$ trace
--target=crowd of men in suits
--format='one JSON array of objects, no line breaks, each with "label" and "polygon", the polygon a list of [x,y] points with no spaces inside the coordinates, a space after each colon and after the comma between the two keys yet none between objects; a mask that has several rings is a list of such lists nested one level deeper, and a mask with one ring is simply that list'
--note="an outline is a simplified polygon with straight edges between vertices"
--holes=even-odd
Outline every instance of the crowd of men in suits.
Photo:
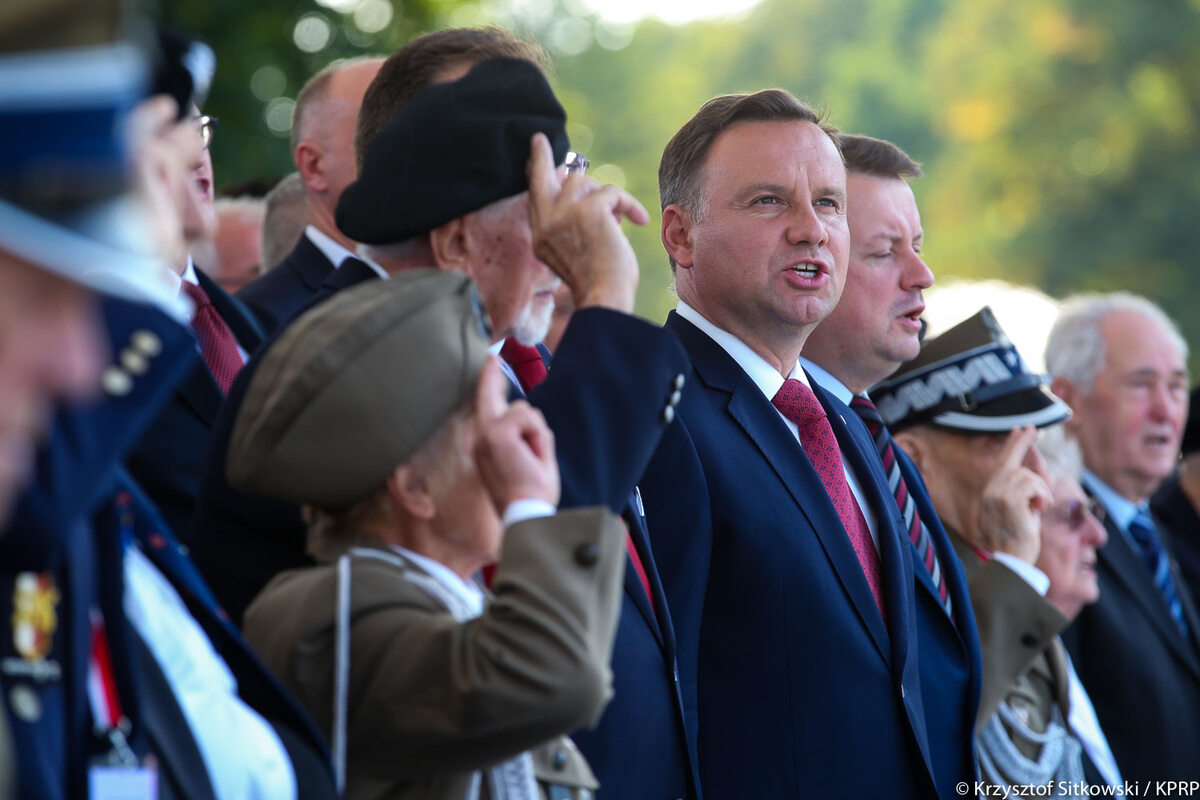
[{"label": "crowd of men in suits", "polygon": [[[1126,293],[1068,298],[1046,345],[1049,380],[1031,372],[988,308],[923,342],[924,230],[911,184],[921,167],[892,142],[843,132],[779,88],[712,98],[665,145],[659,169],[661,237],[680,302],[661,327],[632,314],[640,270],[621,223],[648,224],[651,215],[626,191],[594,182],[570,144],[541,49],[500,29],[449,29],[417,37],[391,55],[335,63],[315,75],[298,95],[291,137],[304,228],[278,265],[231,296],[208,276],[202,254],[216,223],[205,98],[215,65],[207,46],[169,32],[128,41],[113,3],[84,3],[70,31],[33,2],[5,36],[0,75],[24,87],[0,98],[0,377],[0,779],[0,797],[185,798],[461,797],[516,798],[961,797],[1048,786],[1039,796],[1081,797],[1150,782],[1161,797],[1200,778],[1200,585],[1175,561],[1198,551],[1196,468],[1178,466],[1188,409],[1187,346],[1174,323],[1151,301]],[[557,295],[570,320],[546,350]]]}]

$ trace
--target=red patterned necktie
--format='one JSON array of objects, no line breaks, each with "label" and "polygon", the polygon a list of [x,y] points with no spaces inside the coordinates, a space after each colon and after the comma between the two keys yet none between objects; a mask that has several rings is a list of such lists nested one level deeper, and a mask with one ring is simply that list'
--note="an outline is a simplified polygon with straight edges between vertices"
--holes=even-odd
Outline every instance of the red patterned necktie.
[{"label": "red patterned necktie", "polygon": [[797,425],[801,444],[810,462],[819,475],[841,521],[862,568],[881,615],[887,621],[883,597],[880,558],[866,522],[846,480],[842,458],[837,441],[823,408],[811,389],[799,380],[788,378],[772,400],[773,405],[787,418]]},{"label": "red patterned necktie", "polygon": [[[512,336],[506,339],[499,355],[510,365],[517,376],[522,388],[527,395],[548,376],[548,372],[538,348],[521,344]],[[653,610],[654,603],[647,572],[628,532],[628,526],[622,518],[622,523],[626,528],[627,533],[625,543],[627,552]],[[485,573],[487,584],[491,586],[491,573]]]},{"label": "red patterned necktie", "polygon": [[506,339],[499,355],[511,366],[519,381],[523,390],[527,395],[539,384],[544,380],[548,373],[540,352],[536,347],[524,345],[511,336]]},{"label": "red patterned necktie", "polygon": [[182,284],[183,290],[192,301],[196,308],[192,321],[192,326],[200,345],[201,354],[216,382],[224,394],[228,394],[230,388],[243,363],[234,335],[227,324],[220,316],[202,287],[184,280]]},{"label": "red patterned necktie", "polygon": [[917,549],[918,557],[930,574],[947,614],[953,619],[952,602],[948,594],[945,578],[928,530],[921,518],[901,472],[899,463],[896,457],[892,438],[878,410],[870,399],[860,394],[852,398],[850,406],[860,416],[873,439],[911,541]]}]

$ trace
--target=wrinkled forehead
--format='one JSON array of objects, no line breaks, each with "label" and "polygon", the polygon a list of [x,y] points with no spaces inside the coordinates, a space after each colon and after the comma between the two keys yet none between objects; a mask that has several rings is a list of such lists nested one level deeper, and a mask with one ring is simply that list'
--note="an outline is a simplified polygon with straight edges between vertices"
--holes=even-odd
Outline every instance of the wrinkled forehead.
[{"label": "wrinkled forehead", "polygon": [[830,185],[845,191],[846,171],[840,151],[829,135],[816,124],[805,120],[778,120],[766,121],[748,120],[735,123],[719,134],[710,147],[702,168],[702,187],[714,186],[718,184],[791,183],[802,175],[810,182]]}]

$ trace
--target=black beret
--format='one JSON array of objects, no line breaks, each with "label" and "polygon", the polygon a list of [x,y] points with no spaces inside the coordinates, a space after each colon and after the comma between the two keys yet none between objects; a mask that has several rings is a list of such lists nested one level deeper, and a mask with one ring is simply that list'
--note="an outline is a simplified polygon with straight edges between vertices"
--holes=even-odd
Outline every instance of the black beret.
[{"label": "black beret", "polygon": [[350,238],[366,244],[385,244],[405,241],[504,198],[519,194],[528,188],[526,170],[532,134],[542,132],[549,138],[557,165],[563,162],[567,154],[566,114],[540,70],[528,61],[500,57],[478,63],[459,81],[432,85],[419,92],[369,143],[357,181],[344,190],[336,211],[337,226]]}]

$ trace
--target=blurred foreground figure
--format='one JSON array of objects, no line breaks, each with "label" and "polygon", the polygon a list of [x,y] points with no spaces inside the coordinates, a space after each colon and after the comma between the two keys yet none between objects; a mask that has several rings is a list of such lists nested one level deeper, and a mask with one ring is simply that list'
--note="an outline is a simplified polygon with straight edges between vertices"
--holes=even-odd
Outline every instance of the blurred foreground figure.
[{"label": "blurred foreground figure", "polygon": [[[19,56],[0,64],[0,72],[14,65],[22,80],[0,80],[0,86],[20,85],[38,100],[33,114],[2,102],[4,151],[22,153],[21,168],[41,167],[58,179],[25,196],[6,193],[0,218],[20,223],[0,237],[5,252],[39,264],[73,264],[101,292],[97,352],[112,354],[98,381],[105,394],[60,406],[37,455],[34,479],[20,497],[0,549],[0,682],[18,757],[18,796],[44,798],[331,798],[333,786],[320,735],[253,657],[222,614],[159,514],[120,462],[182,375],[200,358],[196,340],[185,326],[190,306],[179,298],[179,279],[166,267],[186,259],[185,222],[197,209],[194,165],[201,147],[200,131],[187,114],[211,73],[211,51],[198,44],[169,49],[165,35],[153,60],[102,26],[92,47]],[[94,11],[110,25],[121,19],[110,5],[89,3],[79,9],[81,20]],[[130,167],[126,146],[130,144],[137,195],[122,198]],[[69,187],[71,203],[59,209],[45,202],[65,197],[44,187]],[[24,174],[5,165],[6,186],[19,185]],[[151,84],[148,62],[157,61],[152,99],[138,102]]]},{"label": "blurred foreground figure", "polygon": [[[1054,796],[1085,797],[1086,783],[1105,783],[1083,750],[1084,729],[1099,734],[1089,707],[1072,708],[1073,691],[1065,651],[1057,636],[1084,603],[1095,600],[1094,584],[1083,598],[1071,597],[1082,558],[1094,562],[1094,550],[1103,540],[1102,527],[1089,513],[1075,478],[1062,468],[1051,474],[1034,445],[1035,427],[1059,426],[1070,413],[1031,373],[987,307],[977,314],[924,344],[920,354],[874,390],[875,398],[899,445],[910,455],[923,476],[936,509],[965,568],[982,647],[983,681],[976,731],[981,777],[997,787],[1056,783]],[[1061,532],[1063,516],[1088,549],[1050,577],[1034,564],[1058,562],[1052,557],[1068,532]],[[1054,577],[1060,579],[1054,597],[1072,599],[1060,605],[1046,592]]]},{"label": "blurred foreground figure", "polygon": [[[326,565],[280,575],[246,611],[246,636],[328,732],[349,797],[588,798],[598,785],[577,749],[559,736],[577,727],[594,724],[612,691],[608,664],[620,602],[624,533],[615,514],[599,507],[555,514],[560,489],[552,437],[541,416],[524,402],[507,403],[505,380],[487,350],[486,320],[472,282],[454,273],[429,270],[397,276],[382,285],[351,288],[300,318],[267,354],[248,388],[230,445],[230,479],[240,488],[309,505],[309,548]],[[494,597],[474,581],[477,571],[499,557]]]},{"label": "blurred foreground figure", "polygon": [[1176,564],[1160,522],[1149,512],[1148,499],[1175,468],[1187,413],[1187,346],[1174,323],[1156,305],[1141,297],[1122,293],[1067,298],[1047,341],[1046,360],[1055,393],[1071,406],[1073,414],[1067,433],[1079,442],[1084,459],[1083,487],[1105,508],[1108,542],[1098,551],[1099,601],[1085,609],[1062,637],[1091,696],[1123,776],[1129,781],[1200,780],[1200,648],[1200,618],[1193,597]]}]

